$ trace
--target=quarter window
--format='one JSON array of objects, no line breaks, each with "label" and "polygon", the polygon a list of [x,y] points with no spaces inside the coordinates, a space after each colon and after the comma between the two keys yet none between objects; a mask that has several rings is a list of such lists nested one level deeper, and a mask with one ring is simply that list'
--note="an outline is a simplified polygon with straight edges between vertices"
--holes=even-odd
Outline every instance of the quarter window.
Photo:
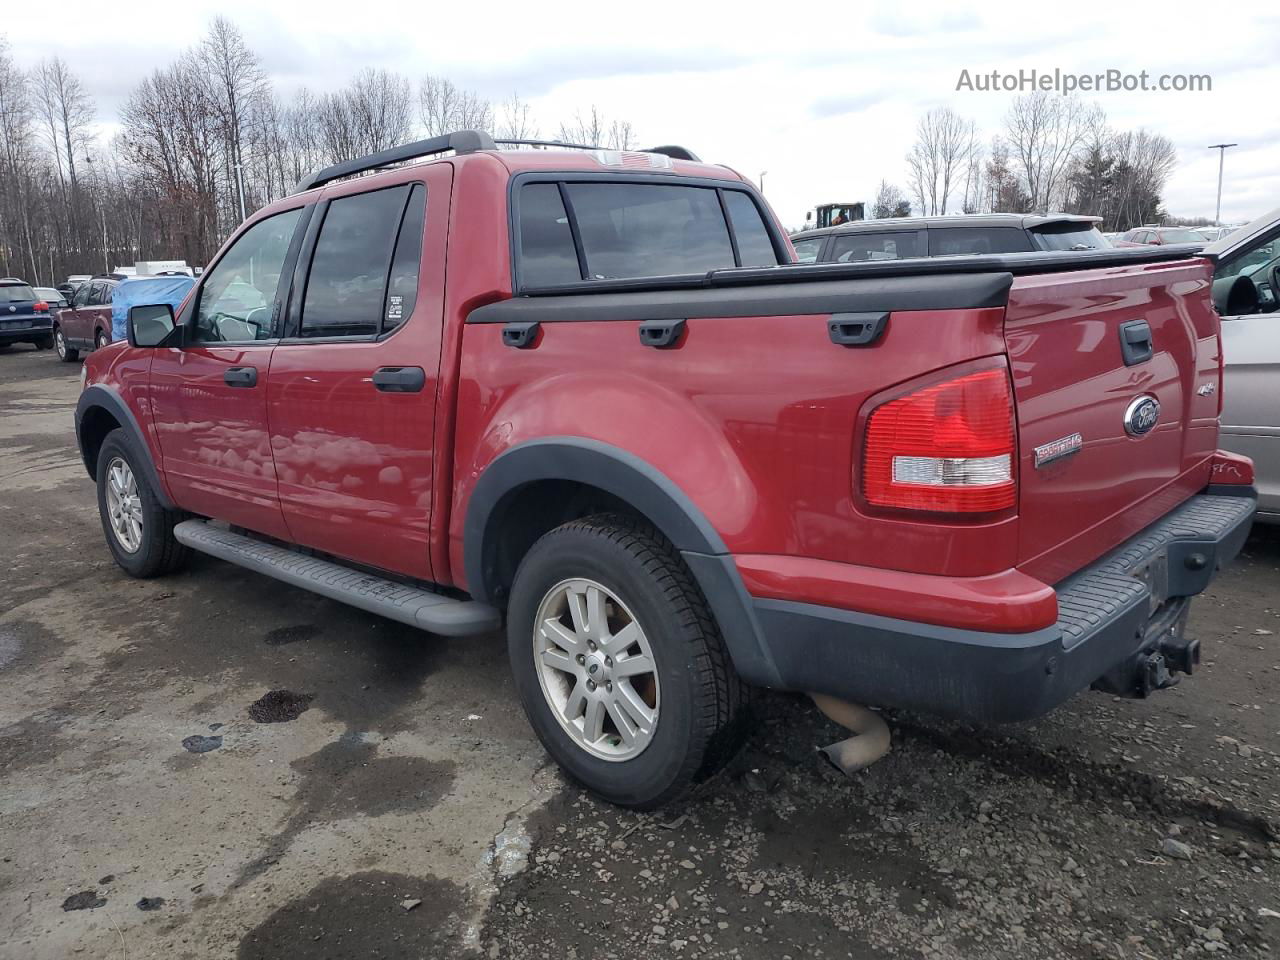
[{"label": "quarter window", "polygon": [[777,265],[778,259],[759,210],[749,195],[741,191],[724,191],[724,196],[738,248],[741,267]]},{"label": "quarter window", "polygon": [[582,280],[571,230],[558,185],[554,183],[535,183],[525,185],[521,191],[520,218],[519,229],[522,279],[525,285],[532,287],[554,286]]}]

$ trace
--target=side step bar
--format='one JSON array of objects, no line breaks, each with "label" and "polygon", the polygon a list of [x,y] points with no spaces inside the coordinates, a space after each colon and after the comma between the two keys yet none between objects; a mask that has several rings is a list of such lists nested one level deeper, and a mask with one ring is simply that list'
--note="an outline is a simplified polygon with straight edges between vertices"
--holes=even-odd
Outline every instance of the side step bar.
[{"label": "side step bar", "polygon": [[208,521],[194,519],[178,523],[173,530],[176,539],[190,548],[355,607],[440,635],[457,636],[489,632],[501,626],[501,615],[497,609],[476,601],[454,599],[270,544],[211,525]]}]

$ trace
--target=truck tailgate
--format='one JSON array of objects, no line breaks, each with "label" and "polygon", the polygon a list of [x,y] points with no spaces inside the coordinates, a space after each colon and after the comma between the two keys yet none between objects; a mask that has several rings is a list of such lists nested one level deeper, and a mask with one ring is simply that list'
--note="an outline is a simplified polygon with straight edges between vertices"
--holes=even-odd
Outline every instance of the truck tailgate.
[{"label": "truck tailgate", "polygon": [[1209,461],[1216,447],[1221,368],[1218,323],[1210,298],[1212,266],[1200,259],[1016,277],[1006,313],[1005,336],[1014,383],[1020,465],[1018,568],[1048,583],[1056,583],[1146,526],[1208,483]]}]

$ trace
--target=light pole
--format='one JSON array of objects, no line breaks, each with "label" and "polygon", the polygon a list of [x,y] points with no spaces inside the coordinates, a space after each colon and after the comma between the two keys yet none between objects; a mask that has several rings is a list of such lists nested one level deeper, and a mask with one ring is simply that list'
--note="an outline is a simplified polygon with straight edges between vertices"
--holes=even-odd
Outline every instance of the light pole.
[{"label": "light pole", "polygon": [[244,188],[242,172],[242,164],[236,161],[233,165],[236,175],[237,181],[239,205],[241,216],[241,223],[247,218],[246,213],[244,193]]},{"label": "light pole", "polygon": [[1220,154],[1219,163],[1219,169],[1217,193],[1217,200],[1215,216],[1215,225],[1220,226],[1221,199],[1223,180],[1223,168],[1224,164],[1225,150],[1238,145],[1237,143],[1219,143],[1221,144],[1209,145],[1208,149],[1219,149]]},{"label": "light pole", "polygon": [[86,154],[85,161],[88,165],[91,173],[91,178],[94,184],[95,204],[99,209],[101,221],[104,265],[104,273],[110,273],[107,230],[105,215],[105,207],[101,202],[99,184],[98,184],[96,168],[92,156]]},{"label": "light pole", "polygon": [[761,171],[759,175],[759,186],[760,192],[763,197],[764,194],[764,179],[768,171]]}]

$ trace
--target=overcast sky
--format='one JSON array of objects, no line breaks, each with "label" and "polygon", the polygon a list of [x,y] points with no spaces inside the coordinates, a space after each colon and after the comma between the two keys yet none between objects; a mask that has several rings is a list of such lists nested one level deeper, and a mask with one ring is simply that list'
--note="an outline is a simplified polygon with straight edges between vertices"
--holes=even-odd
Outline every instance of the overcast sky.
[{"label": "overcast sky", "polygon": [[905,158],[919,115],[944,104],[977,121],[986,138],[999,131],[1013,94],[956,91],[961,70],[1014,72],[1020,69],[1212,75],[1212,92],[1085,93],[1104,108],[1113,127],[1157,130],[1175,142],[1180,160],[1165,193],[1166,209],[1178,216],[1213,216],[1218,157],[1206,144],[1239,141],[1227,154],[1222,219],[1244,221],[1280,205],[1280,64],[1280,14],[1273,3],[1189,4],[980,4],[966,11],[956,3],[722,5],[605,3],[577,6],[542,3],[336,3],[320,0],[135,1],[123,6],[64,1],[53,4],[12,4],[0,27],[23,65],[60,53],[85,80],[108,131],[129,91],[140,79],[198,40],[217,12],[237,22],[281,92],[334,89],[364,66],[392,68],[413,77],[435,72],[497,100],[517,91],[531,103],[543,136],[555,136],[558,120],[595,103],[609,116],[631,120],[643,145],[678,142],[755,180],[765,171],[764,193],[789,226],[802,223],[805,210],[825,201],[870,200],[881,177],[906,188]]}]

